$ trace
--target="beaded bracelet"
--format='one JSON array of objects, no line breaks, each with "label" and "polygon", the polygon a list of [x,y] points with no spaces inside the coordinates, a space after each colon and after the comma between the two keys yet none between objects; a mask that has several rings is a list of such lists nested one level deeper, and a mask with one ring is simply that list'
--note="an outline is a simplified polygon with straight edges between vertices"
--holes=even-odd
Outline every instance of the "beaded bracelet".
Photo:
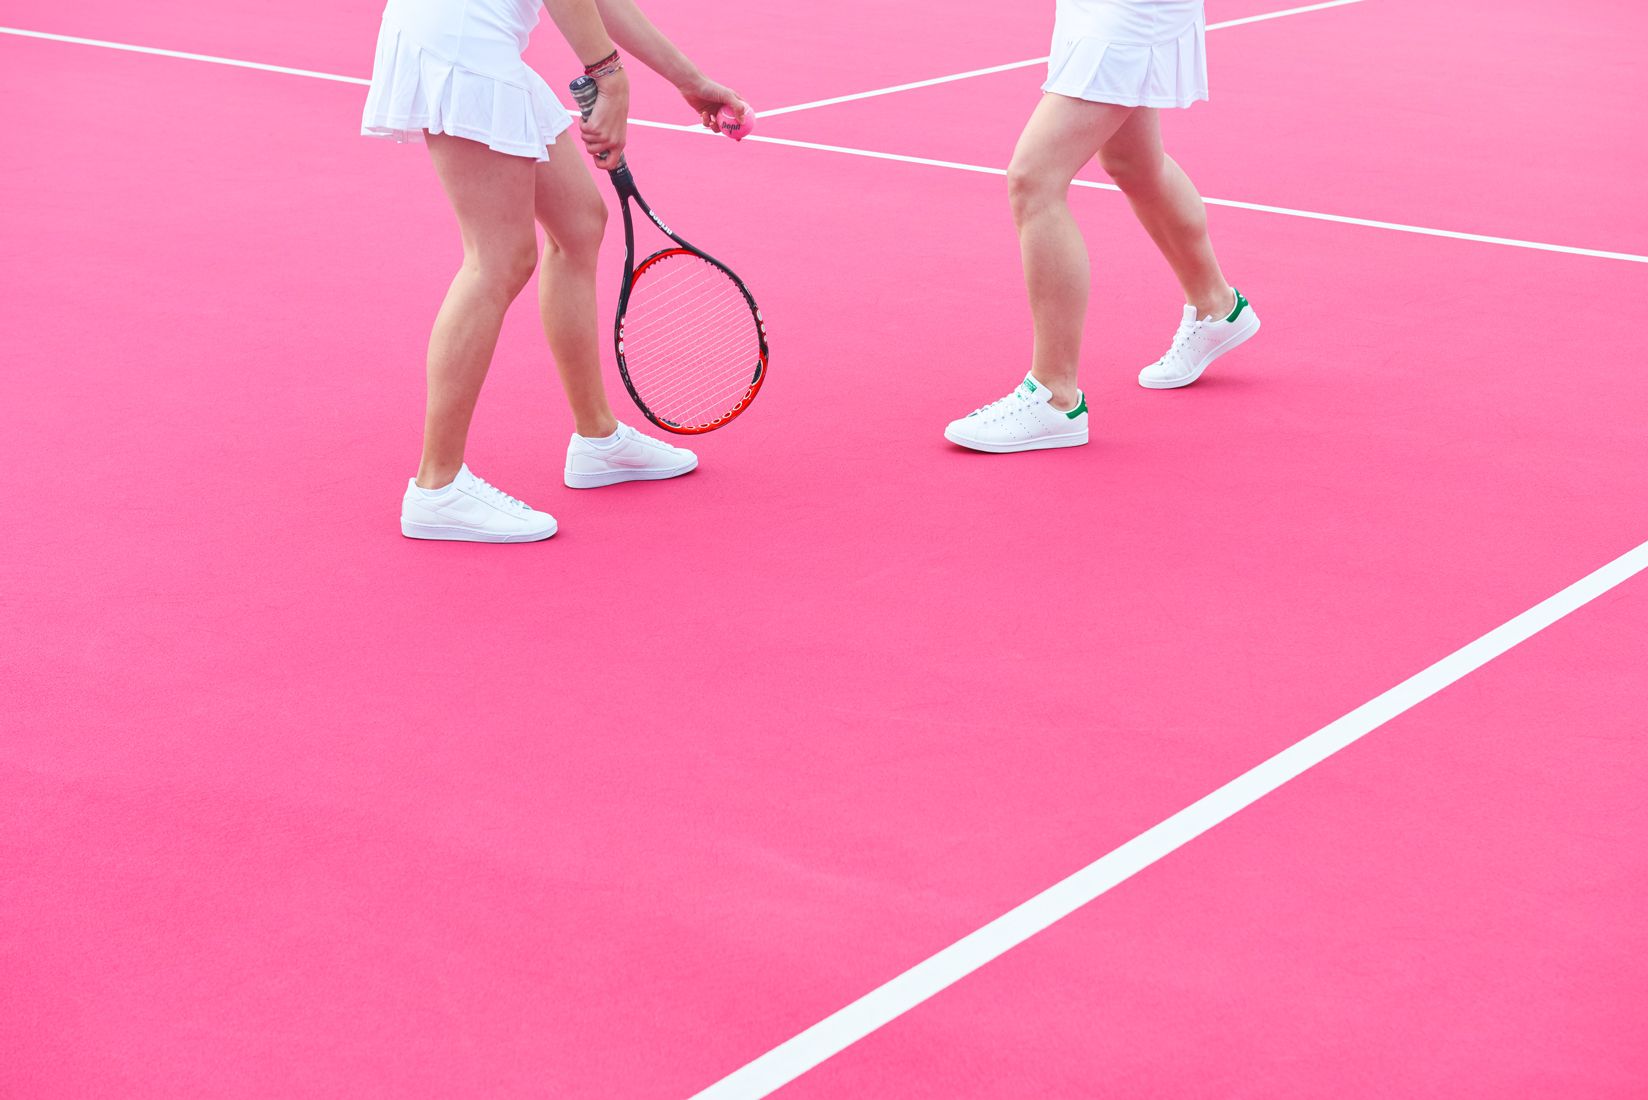
[{"label": "beaded bracelet", "polygon": [[615,60],[605,67],[593,70],[586,73],[586,75],[598,81],[604,78],[615,74],[623,70],[624,66],[621,60]]},{"label": "beaded bracelet", "polygon": [[616,65],[621,65],[619,51],[615,48],[612,53],[585,68],[585,75],[595,77],[598,71]]}]

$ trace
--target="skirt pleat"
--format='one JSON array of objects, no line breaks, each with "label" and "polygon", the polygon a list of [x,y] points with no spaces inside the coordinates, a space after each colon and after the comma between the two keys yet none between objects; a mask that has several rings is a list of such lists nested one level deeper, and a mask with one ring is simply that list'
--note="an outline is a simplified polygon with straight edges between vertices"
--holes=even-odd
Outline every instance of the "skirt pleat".
[{"label": "skirt pleat", "polygon": [[1208,98],[1205,21],[1197,4],[1191,17],[1174,17],[1167,24],[1167,37],[1148,37],[1143,32],[1159,27],[1160,14],[1147,0],[1091,0],[1087,3],[1063,5],[1055,32],[1044,91],[1081,99],[1136,107],[1181,108]]},{"label": "skirt pleat", "polygon": [[548,159],[547,148],[572,124],[572,116],[555,98],[542,78],[523,61],[518,74],[508,80],[479,73],[437,56],[407,39],[395,25],[386,19],[380,32],[371,83],[363,113],[362,134],[404,141],[421,140],[425,131],[446,134],[479,142],[499,152],[543,161]]}]

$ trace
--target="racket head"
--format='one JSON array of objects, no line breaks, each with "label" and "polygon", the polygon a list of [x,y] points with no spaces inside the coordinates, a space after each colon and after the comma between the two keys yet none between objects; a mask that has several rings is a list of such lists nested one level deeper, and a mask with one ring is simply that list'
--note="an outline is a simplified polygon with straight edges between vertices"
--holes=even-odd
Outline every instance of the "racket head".
[{"label": "racket head", "polygon": [[667,431],[685,435],[702,434],[725,426],[749,407],[765,380],[768,362],[767,335],[759,307],[740,279],[727,266],[690,247],[677,246],[657,251],[633,268],[616,323],[618,366],[633,400],[652,423]]}]

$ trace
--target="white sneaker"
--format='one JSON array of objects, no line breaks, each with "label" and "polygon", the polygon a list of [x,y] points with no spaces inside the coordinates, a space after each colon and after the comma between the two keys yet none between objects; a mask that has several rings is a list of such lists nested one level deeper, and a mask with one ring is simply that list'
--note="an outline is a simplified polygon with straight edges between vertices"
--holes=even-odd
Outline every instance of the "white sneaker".
[{"label": "white sneaker", "polygon": [[698,466],[698,458],[693,452],[644,435],[621,422],[614,435],[603,440],[593,440],[574,433],[570,439],[565,468],[565,485],[577,489],[595,488],[628,481],[669,479],[688,473]]},{"label": "white sneaker", "polygon": [[977,451],[1003,453],[1086,445],[1089,439],[1088,410],[1084,394],[1079,394],[1077,405],[1069,412],[1057,410],[1051,404],[1051,390],[1028,375],[1021,384],[1006,396],[947,426],[944,435],[951,442]]},{"label": "white sneaker", "polygon": [[422,490],[411,480],[403,498],[401,528],[405,537],[419,539],[497,543],[536,542],[556,534],[557,522],[550,514],[537,511],[472,474],[464,464],[452,483],[440,490]]},{"label": "white sneaker", "polygon": [[1223,320],[1202,320],[1194,307],[1187,305],[1172,345],[1163,357],[1140,372],[1139,384],[1145,388],[1158,389],[1180,388],[1195,382],[1215,359],[1243,343],[1259,331],[1260,320],[1248,301],[1237,290],[1235,309]]}]

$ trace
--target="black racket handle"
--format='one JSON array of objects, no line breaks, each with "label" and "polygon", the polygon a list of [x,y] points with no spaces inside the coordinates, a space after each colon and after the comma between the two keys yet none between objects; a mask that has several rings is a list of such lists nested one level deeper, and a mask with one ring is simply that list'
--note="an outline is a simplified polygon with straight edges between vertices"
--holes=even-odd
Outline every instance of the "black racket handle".
[{"label": "black racket handle", "polygon": [[[592,77],[585,75],[573,80],[569,87],[576,103],[580,110],[582,119],[587,121],[591,115],[599,97],[599,89],[597,83]],[[613,171],[615,181],[620,174],[628,176],[627,159],[621,157],[618,165]]]}]

